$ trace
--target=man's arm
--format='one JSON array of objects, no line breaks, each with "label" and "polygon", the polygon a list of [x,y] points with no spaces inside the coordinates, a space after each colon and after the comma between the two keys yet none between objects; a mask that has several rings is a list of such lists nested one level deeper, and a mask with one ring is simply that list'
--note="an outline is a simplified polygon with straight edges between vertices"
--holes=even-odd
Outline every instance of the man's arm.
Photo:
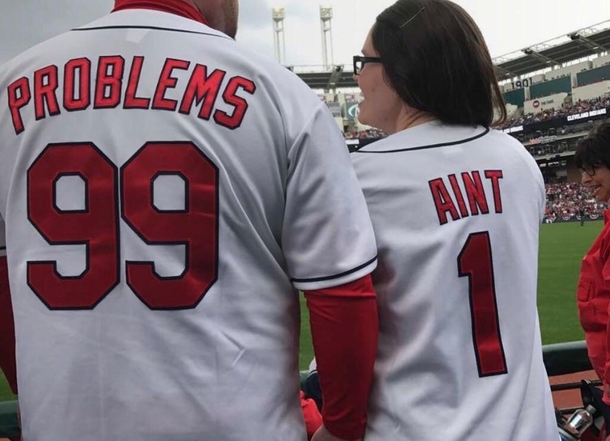
[{"label": "man's arm", "polygon": [[314,439],[330,439],[326,430],[339,439],[353,440],[362,438],[366,427],[367,406],[377,348],[378,332],[378,320],[376,298],[370,274],[360,279],[340,286],[317,290],[305,291],[310,318],[314,349],[323,397],[323,406],[322,413],[324,426]]},{"label": "man's arm", "polygon": [[7,379],[10,387],[13,393],[17,393],[16,369],[15,350],[15,334],[12,307],[9,288],[7,260],[5,256],[0,256],[0,367]]}]

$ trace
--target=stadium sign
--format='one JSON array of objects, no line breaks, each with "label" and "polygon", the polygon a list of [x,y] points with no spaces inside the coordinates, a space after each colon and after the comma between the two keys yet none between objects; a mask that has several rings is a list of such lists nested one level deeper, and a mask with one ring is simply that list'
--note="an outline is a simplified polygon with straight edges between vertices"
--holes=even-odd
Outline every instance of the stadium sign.
[{"label": "stadium sign", "polygon": [[341,107],[339,102],[326,102],[326,104],[330,111],[333,117],[340,117],[341,115]]},{"label": "stadium sign", "polygon": [[603,109],[595,110],[578,114],[572,115],[567,116],[567,121],[569,122],[582,119],[596,116],[600,115],[604,115],[607,113],[607,109]]},{"label": "stadium sign", "polygon": [[346,119],[350,121],[356,121],[359,113],[358,102],[346,102]]},{"label": "stadium sign", "polygon": [[523,131],[523,126],[517,126],[509,128],[503,130],[504,133],[509,133],[507,134],[519,132]]}]

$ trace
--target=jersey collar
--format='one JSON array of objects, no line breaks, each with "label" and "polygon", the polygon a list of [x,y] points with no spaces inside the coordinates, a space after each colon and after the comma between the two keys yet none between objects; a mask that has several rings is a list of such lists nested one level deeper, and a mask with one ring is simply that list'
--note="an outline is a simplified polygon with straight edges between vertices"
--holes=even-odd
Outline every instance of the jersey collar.
[{"label": "jersey collar", "polygon": [[177,15],[197,21],[206,25],[208,25],[207,21],[201,12],[191,4],[182,0],[115,0],[115,5],[112,12],[129,9],[147,9],[171,13]]}]

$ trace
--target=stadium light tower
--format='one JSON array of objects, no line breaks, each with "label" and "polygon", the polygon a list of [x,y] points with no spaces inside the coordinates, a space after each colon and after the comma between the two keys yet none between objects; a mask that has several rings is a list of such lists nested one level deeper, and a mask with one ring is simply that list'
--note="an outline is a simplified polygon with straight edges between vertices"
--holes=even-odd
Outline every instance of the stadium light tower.
[{"label": "stadium light tower", "polygon": [[333,64],[333,53],[332,30],[332,23],[333,11],[332,6],[320,6],[321,31],[322,33],[322,41],[323,61],[325,69],[330,69]]},{"label": "stadium light tower", "polygon": [[286,61],[285,44],[284,21],[285,17],[285,7],[273,7],[272,10],[272,15],[274,26],[274,41],[275,55],[276,61],[283,65],[284,65]]}]

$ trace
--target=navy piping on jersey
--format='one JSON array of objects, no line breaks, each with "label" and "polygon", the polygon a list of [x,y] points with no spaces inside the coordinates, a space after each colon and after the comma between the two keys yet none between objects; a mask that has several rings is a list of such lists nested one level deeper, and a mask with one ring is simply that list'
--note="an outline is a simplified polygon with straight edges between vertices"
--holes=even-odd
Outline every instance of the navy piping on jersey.
[{"label": "navy piping on jersey", "polygon": [[487,127],[485,131],[473,137],[456,141],[436,144],[420,146],[411,148],[406,148],[394,150],[372,151],[356,150],[352,153],[390,153],[421,150],[455,145],[467,143],[473,141],[486,135],[491,131]]},{"label": "navy piping on jersey", "polygon": [[342,277],[348,275],[357,271],[369,265],[378,259],[377,254],[374,258],[363,264],[350,270],[337,274],[329,276],[313,278],[303,279],[292,278],[290,282],[311,282],[324,281]]},{"label": "navy piping on jersey", "polygon": [[183,33],[204,35],[209,36],[228,39],[228,40],[232,40],[227,36],[210,33],[195,31],[180,29],[168,28],[152,26],[126,25],[116,25],[112,26],[104,26],[98,27],[80,28],[72,29],[72,31],[93,31],[97,30],[118,29],[145,29],[163,31],[178,32]]}]

